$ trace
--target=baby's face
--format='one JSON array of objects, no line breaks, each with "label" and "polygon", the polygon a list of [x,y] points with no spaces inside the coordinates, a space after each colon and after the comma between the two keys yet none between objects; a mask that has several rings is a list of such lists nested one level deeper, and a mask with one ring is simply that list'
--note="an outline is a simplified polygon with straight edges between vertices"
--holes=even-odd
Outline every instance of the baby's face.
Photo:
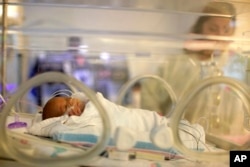
[{"label": "baby's face", "polygon": [[85,102],[83,102],[77,99],[68,97],[55,97],[51,99],[45,104],[45,105],[43,109],[43,116],[42,114],[43,120],[48,118],[57,117],[67,114],[67,115],[71,116],[73,115],[80,116],[84,110],[85,106]]},{"label": "baby's face", "polygon": [[84,109],[85,105],[85,103],[77,99],[68,97],[56,97],[56,99],[54,105],[55,108],[58,109],[58,113],[60,113],[60,115],[68,114],[70,116],[74,115],[79,116],[81,115]]}]

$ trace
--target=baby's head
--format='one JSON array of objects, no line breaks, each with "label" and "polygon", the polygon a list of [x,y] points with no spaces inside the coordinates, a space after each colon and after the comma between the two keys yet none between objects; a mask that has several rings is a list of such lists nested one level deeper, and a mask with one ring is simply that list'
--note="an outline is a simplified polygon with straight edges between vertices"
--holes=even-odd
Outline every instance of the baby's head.
[{"label": "baby's head", "polygon": [[54,117],[58,117],[63,115],[67,112],[69,112],[70,113],[66,113],[70,116],[73,115],[81,115],[85,107],[85,103],[75,98],[67,97],[53,97],[47,102],[43,108],[42,117],[43,120]]}]

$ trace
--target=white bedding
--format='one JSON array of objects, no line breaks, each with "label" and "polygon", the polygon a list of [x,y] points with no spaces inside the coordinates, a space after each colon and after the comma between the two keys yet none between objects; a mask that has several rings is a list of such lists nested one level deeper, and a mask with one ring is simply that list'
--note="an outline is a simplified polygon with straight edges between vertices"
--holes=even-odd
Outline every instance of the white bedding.
[{"label": "white bedding", "polygon": [[[11,135],[16,141],[15,143],[16,147],[23,151],[26,154],[30,155],[31,158],[35,157],[50,158],[54,158],[65,157],[71,156],[75,154],[81,154],[82,150],[77,149],[73,147],[67,147],[60,143],[54,142],[53,143],[49,142],[45,139],[31,135],[23,134],[24,129],[16,129]],[[215,166],[226,167],[230,164],[226,163],[216,162],[197,162],[184,159],[180,159],[171,161],[160,161],[152,160],[136,159],[128,161],[122,160],[116,160],[108,158],[102,157],[97,157],[92,161],[87,164],[84,160],[81,164],[84,165],[93,166],[112,167],[110,166],[119,167],[123,167],[132,166],[136,167],[140,166],[147,167],[157,166],[168,167],[177,167],[198,166],[211,167]],[[60,164],[60,159],[58,159],[58,163]]]},{"label": "white bedding", "polygon": [[[58,118],[54,118],[43,121],[40,121],[40,114],[36,117],[35,121],[29,120],[28,126],[30,126],[27,132],[31,134],[26,134],[26,128],[11,130],[11,135],[15,142],[16,147],[26,154],[30,155],[31,158],[35,157],[40,158],[59,158],[57,163],[60,163],[60,157],[67,157],[81,154],[81,153],[85,151],[80,148],[70,146],[56,141],[85,144],[95,143],[98,139],[102,132],[102,123],[98,117],[98,112],[96,112],[90,102],[88,108],[84,114],[85,117],[69,117],[66,116]],[[186,160],[175,148],[173,144],[170,147],[161,149],[151,142],[150,135],[151,131],[147,130],[153,127],[149,127],[156,124],[160,127],[166,123],[160,119],[162,117],[155,116],[153,112],[148,115],[154,116],[140,121],[140,123],[135,130],[133,126],[128,127],[122,126],[113,127],[112,133],[108,147],[115,148],[117,143],[122,143],[127,142],[121,139],[114,143],[114,134],[121,129],[121,132],[131,132],[136,140],[133,147],[129,150],[142,150],[152,152],[155,154],[159,153],[168,156],[174,156],[178,158],[178,160],[168,161],[161,161],[140,159],[136,159],[128,161],[118,161],[113,159],[97,156],[94,160],[90,162],[89,166],[108,166],[106,167],[115,166],[146,166],[150,167],[155,166],[176,166],[180,167],[193,166],[205,166],[203,167],[218,166],[225,167],[229,165],[228,163],[213,162],[209,163],[197,162]],[[205,137],[203,129],[197,125],[190,125],[187,121],[182,121],[179,128],[187,131],[193,135],[181,132],[181,137],[184,143],[188,148],[193,149],[197,148],[197,142],[192,135],[196,136],[200,140],[198,147],[201,151],[204,149]],[[115,108],[111,106],[109,102],[105,103],[104,97],[102,102],[106,109],[111,109],[116,112]],[[145,127],[141,127],[146,119],[151,122]],[[41,136],[48,136],[52,139],[43,138],[34,136],[34,135]],[[112,122],[112,126],[114,126],[121,118],[116,119],[118,120]],[[131,110],[131,113],[139,111],[146,112],[143,110]],[[163,140],[169,137],[163,136],[163,139],[159,138],[159,140]],[[82,162],[83,165],[89,165],[85,162]],[[11,123],[14,118],[10,118]],[[21,117],[19,121],[24,121]],[[122,118],[123,118],[127,115],[124,114]],[[98,98],[102,98],[102,96],[98,96]],[[155,123],[155,120],[160,121]],[[177,157],[183,158],[181,160]],[[139,115],[141,114],[137,113],[135,114]],[[109,114],[110,119],[112,119]]]},{"label": "white bedding", "polygon": [[[159,115],[155,112],[139,109],[132,109],[119,106],[107,100],[99,93],[97,93],[97,97],[107,111],[108,116],[111,122],[111,133],[109,145],[122,150],[141,149],[151,151],[166,152],[168,153],[179,154],[173,146],[171,132],[167,125],[169,120]],[[75,143],[88,143],[93,144],[97,142],[102,132],[102,122],[98,112],[92,102],[89,102],[86,106],[82,116],[63,116],[55,118],[51,118],[40,122],[34,123],[28,130],[30,134],[41,136],[50,137],[56,141]],[[202,127],[198,125],[191,125],[186,121],[182,121],[180,124],[180,136],[185,146],[191,149],[195,149],[200,151],[204,151],[205,135]],[[152,141],[152,135],[155,129],[160,131],[160,135],[155,135],[156,137],[153,143]],[[159,148],[159,146],[163,146],[163,148]]]},{"label": "white bedding", "polygon": [[[226,163],[220,163],[216,162],[206,163],[196,162],[184,159],[179,159],[174,149],[169,148],[169,150],[163,149],[162,152],[158,150],[152,151],[152,148],[148,147],[144,149],[151,152],[155,154],[162,153],[166,156],[176,156],[171,158],[177,159],[179,160],[161,161],[157,160],[135,159],[127,161],[128,160],[120,160],[103,157],[98,156],[91,161],[87,165],[85,161],[82,162],[83,165],[96,166],[108,166],[106,167],[115,166],[133,166],[137,167],[141,166],[146,167],[146,166],[150,167],[155,166],[163,166],[167,167],[172,166],[185,167],[190,166],[197,166],[202,164],[203,167],[217,166],[225,167],[229,165]],[[31,135],[26,134],[22,134],[20,131],[21,134],[14,135],[15,140],[17,140],[17,148],[20,148],[24,152],[32,157],[45,157],[54,159],[55,158],[59,158],[64,157],[73,156],[77,154],[81,154],[84,150],[78,149],[74,147],[70,147],[61,143],[55,142],[47,142],[48,139],[45,139]],[[56,136],[60,135],[65,137],[66,136],[71,136],[71,134],[76,135],[81,135],[84,133],[74,133],[78,130],[68,131],[64,131],[62,132],[57,128],[61,126],[54,126],[58,130],[48,134],[57,134]],[[84,129],[87,135],[92,135],[95,133],[99,133],[98,131],[94,132],[93,130],[95,126],[85,126],[85,128],[79,128]],[[33,125],[43,126],[44,130],[45,131],[49,129],[47,125],[43,122],[38,122]],[[50,126],[54,120],[52,121],[46,121]],[[152,147],[155,147],[149,139],[147,139],[151,144]],[[60,139],[53,138],[55,141]],[[133,146],[137,148],[137,145]],[[173,154],[167,154],[171,152]],[[84,142],[81,139],[80,141]],[[139,141],[139,143],[143,141]],[[36,126],[31,126],[34,127]],[[16,132],[19,130],[15,131]]]}]

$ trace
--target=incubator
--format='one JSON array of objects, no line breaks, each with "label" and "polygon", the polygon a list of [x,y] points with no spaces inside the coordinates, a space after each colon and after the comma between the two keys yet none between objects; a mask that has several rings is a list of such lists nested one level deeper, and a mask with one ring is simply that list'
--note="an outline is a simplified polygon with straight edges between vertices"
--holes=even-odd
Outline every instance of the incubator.
[{"label": "incubator", "polygon": [[[24,164],[40,166],[45,165],[42,163],[45,159],[48,166],[61,165],[65,166],[81,164],[93,164],[97,157],[102,154],[103,150],[110,146],[110,120],[107,116],[106,109],[110,109],[113,107],[109,105],[105,109],[101,103],[100,103],[94,92],[85,86],[85,85],[74,78],[57,72],[48,72],[40,75],[33,78],[26,83],[20,86],[20,88],[9,100],[5,105],[1,114],[1,127],[6,127],[1,129],[2,139],[1,146],[2,152],[1,156],[5,156],[13,158]],[[227,84],[238,95],[241,100],[247,109],[248,107],[249,93],[248,87],[244,84],[236,80],[230,78],[218,76],[209,78],[200,82],[184,96],[176,102],[174,111],[168,118],[170,119],[169,126],[162,125],[149,132],[150,140],[156,148],[160,148],[155,154],[160,151],[165,151],[172,154],[169,158],[173,158],[185,156],[187,158],[208,162],[221,160],[220,161],[224,162],[228,161],[228,151],[231,149],[248,149],[249,113],[246,112],[239,116],[236,113],[229,113],[233,115],[227,118],[218,111],[215,116],[203,114],[201,119],[200,117],[196,118],[197,113],[193,113],[196,125],[194,126],[188,123],[182,121],[185,114],[185,108],[198,93],[208,87],[214,84]],[[96,142],[98,143],[92,147],[83,149],[78,143],[72,148],[73,139],[67,139],[68,132],[64,133],[60,133],[58,138],[62,137],[59,141],[66,144],[61,144],[44,138],[32,137],[27,134],[27,131],[23,130],[35,123],[36,119],[34,115],[31,119],[34,122],[28,122],[25,118],[23,114],[13,107],[29,88],[47,82],[62,82],[69,85],[72,89],[72,92],[77,91],[84,92],[88,99],[93,101],[101,115],[103,127],[102,134]],[[115,142],[114,146],[123,153],[138,145],[138,141],[132,131],[124,127],[118,127],[114,138]],[[154,75],[142,76],[132,79],[129,85],[139,79],[152,78],[160,79]],[[21,117],[23,117],[21,121],[15,118],[14,122],[8,122],[8,117],[12,115]],[[205,142],[204,137],[206,137],[206,141],[218,146],[217,150],[211,151],[212,146]],[[175,99],[175,94],[166,82],[164,83]],[[232,120],[237,122],[237,129],[232,128]],[[198,123],[202,125],[205,133],[197,127]],[[45,128],[50,125],[43,122],[41,125]],[[129,88],[125,85],[121,92],[125,91]],[[146,149],[153,151],[152,144]],[[179,131],[186,131],[184,137]],[[198,143],[190,144],[192,139]],[[60,154],[66,150],[66,155]],[[125,155],[123,160],[129,160]],[[206,124],[201,123],[203,118]],[[77,131],[78,135],[83,131]],[[78,142],[84,141],[78,138]],[[46,147],[46,151],[41,149]],[[61,92],[55,92],[56,95]],[[69,146],[65,143],[71,143]],[[139,110],[134,111],[139,113]],[[216,122],[216,127],[213,123]],[[41,155],[45,156],[42,159]],[[242,119],[238,120],[240,116]],[[161,161],[164,159],[157,159]],[[230,129],[233,131],[228,131]]]},{"label": "incubator", "polygon": [[[230,150],[250,150],[249,73],[249,15],[250,3],[246,0],[144,0],[87,0],[83,1],[55,0],[2,0],[0,14],[2,11],[1,28],[1,66],[0,147],[0,166],[14,163],[25,166],[47,166],[177,166],[229,166]],[[66,113],[58,118],[42,119],[43,107],[52,97],[62,96],[80,99],[87,103],[82,116],[67,116],[74,106],[65,106]]]}]

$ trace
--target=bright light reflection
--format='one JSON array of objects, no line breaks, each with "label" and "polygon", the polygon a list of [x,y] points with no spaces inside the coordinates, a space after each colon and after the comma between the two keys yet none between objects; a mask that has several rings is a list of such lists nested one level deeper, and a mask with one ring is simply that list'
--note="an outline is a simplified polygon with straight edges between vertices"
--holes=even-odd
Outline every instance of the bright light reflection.
[{"label": "bright light reflection", "polygon": [[86,45],[80,45],[79,47],[79,51],[82,55],[83,54],[88,52],[88,46]]},{"label": "bright light reflection", "polygon": [[107,52],[101,52],[100,54],[100,58],[104,60],[108,60],[110,58],[110,54]]},{"label": "bright light reflection", "polygon": [[[10,18],[18,18],[18,14],[19,16],[18,11],[18,7],[16,6],[8,6],[7,13],[7,17]],[[3,10],[2,9],[2,5],[0,5],[0,13],[2,17]]]}]

